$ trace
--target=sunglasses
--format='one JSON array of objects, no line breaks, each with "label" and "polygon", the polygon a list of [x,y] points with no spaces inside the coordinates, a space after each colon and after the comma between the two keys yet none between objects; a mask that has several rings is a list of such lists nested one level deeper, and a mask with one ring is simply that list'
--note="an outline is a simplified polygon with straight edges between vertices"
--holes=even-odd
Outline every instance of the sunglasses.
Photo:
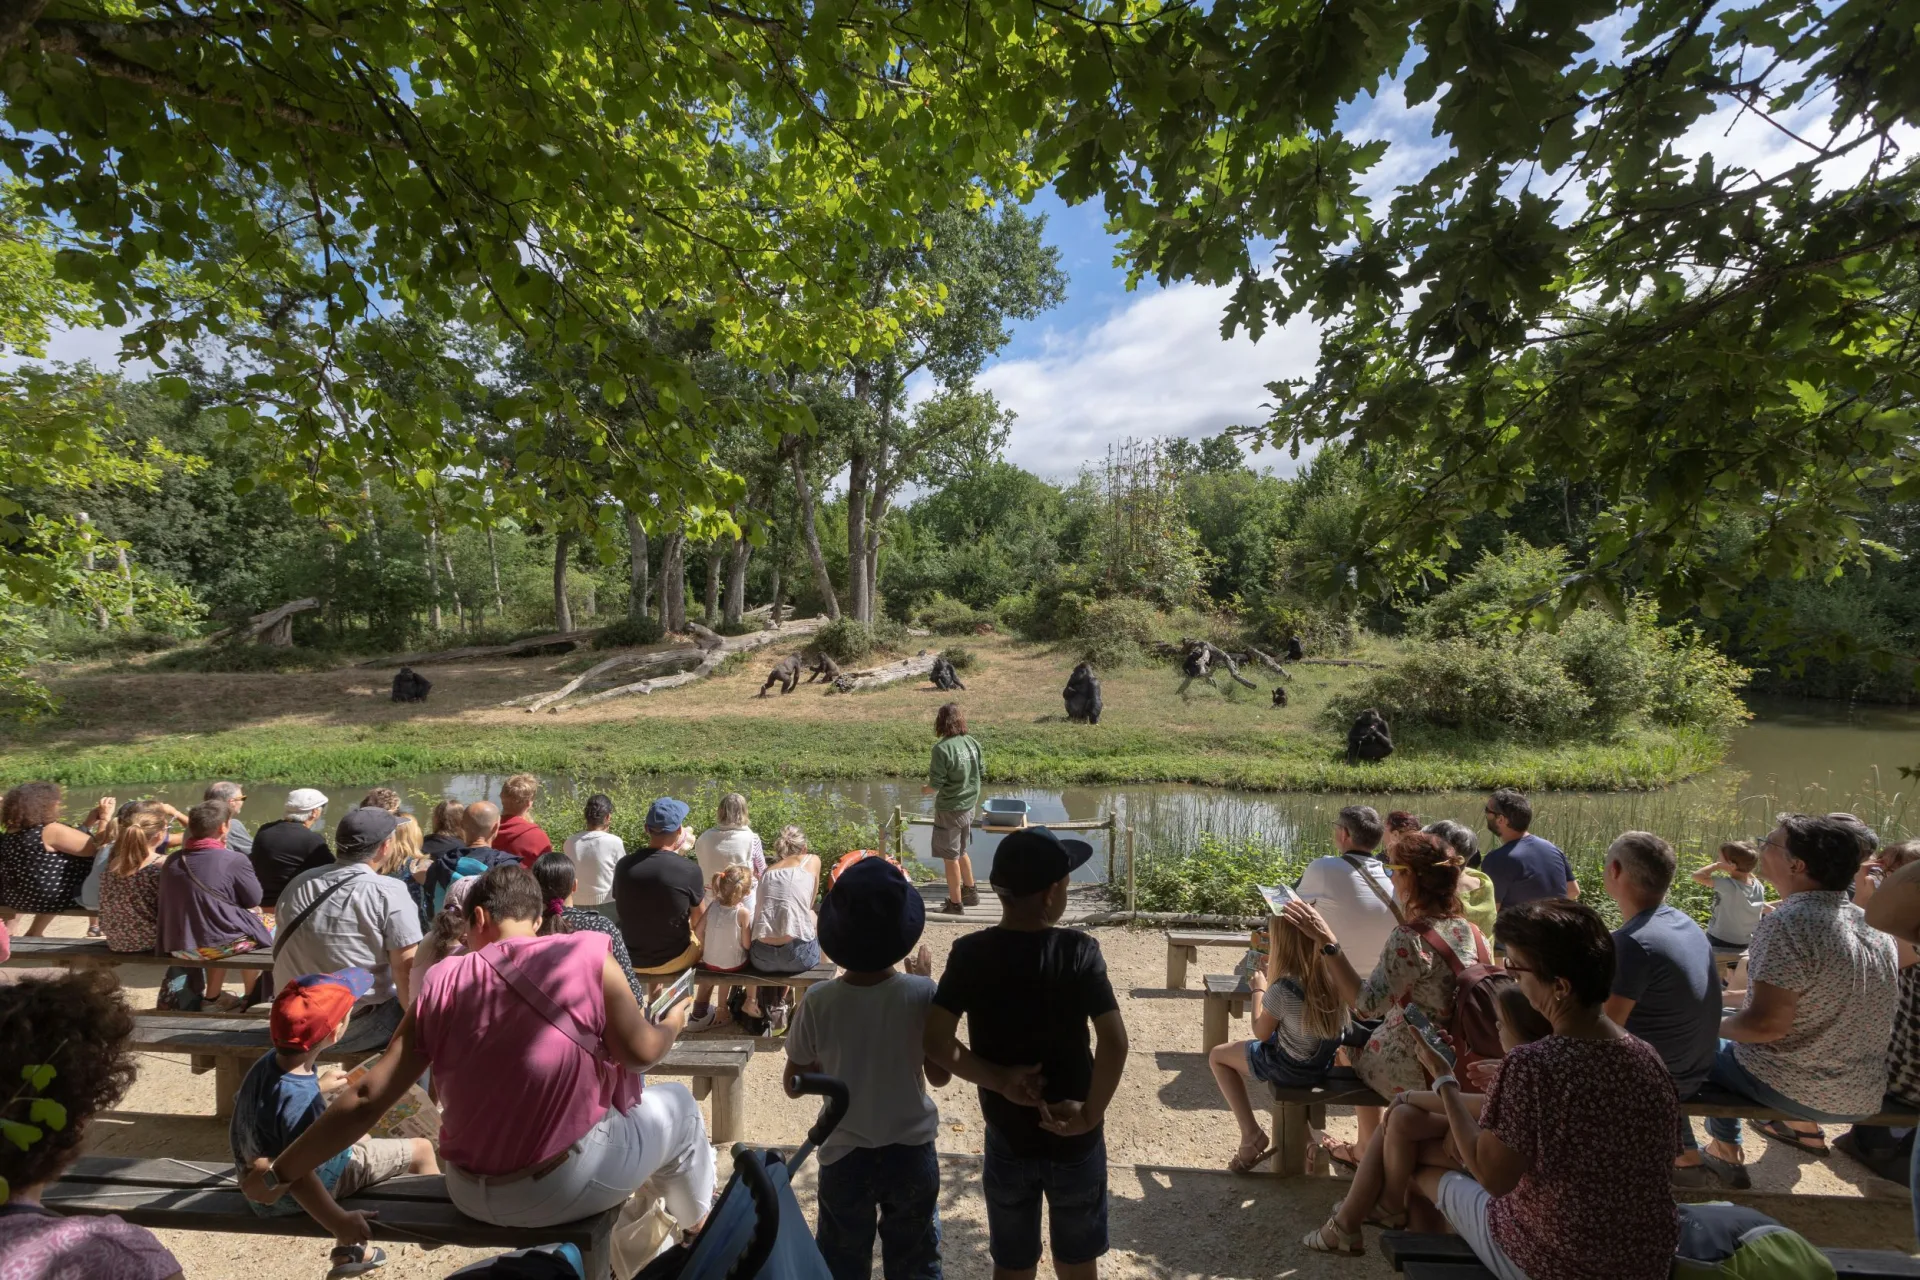
[{"label": "sunglasses", "polygon": [[1539,970],[1528,966],[1516,964],[1509,960],[1504,966],[1505,972],[1512,974],[1533,974],[1539,977]]}]

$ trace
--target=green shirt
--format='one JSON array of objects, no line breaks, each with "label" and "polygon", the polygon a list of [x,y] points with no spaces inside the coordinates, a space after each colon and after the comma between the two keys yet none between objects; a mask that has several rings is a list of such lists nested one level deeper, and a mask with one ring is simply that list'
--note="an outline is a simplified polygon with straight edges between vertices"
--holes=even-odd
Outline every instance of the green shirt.
[{"label": "green shirt", "polygon": [[978,804],[983,782],[983,766],[979,744],[969,735],[958,735],[942,739],[933,747],[927,784],[937,790],[934,806],[936,812],[970,811]]}]

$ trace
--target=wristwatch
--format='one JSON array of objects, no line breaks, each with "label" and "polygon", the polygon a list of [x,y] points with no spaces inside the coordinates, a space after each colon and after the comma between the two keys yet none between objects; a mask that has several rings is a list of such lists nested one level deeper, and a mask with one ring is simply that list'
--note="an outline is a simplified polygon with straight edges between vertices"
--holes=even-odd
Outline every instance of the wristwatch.
[{"label": "wristwatch", "polygon": [[264,1188],[268,1191],[278,1190],[282,1183],[271,1163],[263,1175]]},{"label": "wristwatch", "polygon": [[1340,955],[1342,951],[1342,945],[1337,941],[1323,944],[1320,950],[1322,955],[1332,957]]}]

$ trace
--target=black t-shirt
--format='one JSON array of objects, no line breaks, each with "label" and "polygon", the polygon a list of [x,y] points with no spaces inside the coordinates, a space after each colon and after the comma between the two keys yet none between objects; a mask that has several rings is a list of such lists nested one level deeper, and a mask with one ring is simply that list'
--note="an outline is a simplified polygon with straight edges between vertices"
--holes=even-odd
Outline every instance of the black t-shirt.
[{"label": "black t-shirt", "polygon": [[458,852],[466,846],[464,840],[460,835],[436,832],[425,837],[422,843],[422,852],[426,857],[438,861],[445,860],[446,855]]},{"label": "black t-shirt", "polygon": [[273,908],[286,885],[295,877],[309,870],[332,865],[334,860],[325,838],[321,832],[289,818],[266,823],[254,835],[252,849],[248,856],[260,885],[262,907]]},{"label": "black t-shirt", "polygon": [[621,930],[635,969],[663,966],[685,952],[692,942],[690,916],[704,898],[705,885],[697,862],[669,850],[640,849],[626,855],[616,864],[613,874],[613,897]]},{"label": "black t-shirt", "polygon": [[[966,1040],[973,1054],[1006,1067],[1039,1063],[1046,1082],[1042,1093],[1048,1102],[1087,1099],[1092,1079],[1091,1020],[1118,1009],[1098,943],[1086,933],[1060,928],[1026,931],[994,927],[955,941],[933,1002],[967,1021]],[[979,1089],[980,1104],[986,1120],[1018,1156],[1071,1161],[1086,1155],[1101,1139],[1101,1129],[1067,1139],[1041,1129],[1038,1109],[1017,1105],[997,1091]]]}]

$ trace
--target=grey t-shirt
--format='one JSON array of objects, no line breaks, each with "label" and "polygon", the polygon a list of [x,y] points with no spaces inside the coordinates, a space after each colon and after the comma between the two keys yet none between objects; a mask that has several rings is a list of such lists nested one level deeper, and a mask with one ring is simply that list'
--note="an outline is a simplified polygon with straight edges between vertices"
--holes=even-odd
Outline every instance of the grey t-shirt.
[{"label": "grey t-shirt", "polygon": [[1278,1022],[1274,1035],[1275,1047],[1285,1056],[1295,1062],[1303,1063],[1313,1061],[1323,1050],[1324,1042],[1308,1033],[1303,1026],[1304,1002],[1302,989],[1291,978],[1283,978],[1269,985],[1262,999],[1262,1010]]},{"label": "grey t-shirt", "polygon": [[[298,875],[281,893],[275,915],[279,931],[274,950],[274,983],[276,992],[297,977],[355,967],[366,967],[374,976],[374,987],[359,1003],[360,1007],[382,1003],[396,997],[388,952],[419,944],[422,937],[418,910],[402,881],[377,873],[366,863],[337,864]],[[286,937],[288,929],[331,885],[349,877],[354,880],[327,897],[297,931]]]},{"label": "grey t-shirt", "polygon": [[243,855],[250,855],[253,843],[251,835],[242,821],[236,817],[229,820],[226,848]]},{"label": "grey t-shirt", "polygon": [[821,1070],[848,1083],[851,1101],[846,1117],[821,1147],[821,1163],[829,1166],[851,1149],[932,1143],[937,1135],[938,1111],[925,1089],[923,1037],[926,1013],[936,989],[931,978],[896,973],[872,987],[859,987],[837,979],[814,985],[797,1007],[786,1038],[789,1062],[819,1064]]},{"label": "grey t-shirt", "polygon": [[1756,876],[1750,876],[1744,884],[1730,876],[1715,875],[1711,882],[1714,895],[1714,904],[1706,932],[1720,942],[1744,946],[1750,943],[1755,929],[1763,915],[1766,898],[1766,885]]},{"label": "grey t-shirt", "polygon": [[1679,1098],[1686,1099],[1705,1082],[1718,1049],[1721,1014],[1721,989],[1711,947],[1704,932],[1689,916],[1668,904],[1634,916],[1613,934],[1617,963],[1611,994],[1636,1001],[1623,1028],[1655,1049],[1673,1078]]}]

